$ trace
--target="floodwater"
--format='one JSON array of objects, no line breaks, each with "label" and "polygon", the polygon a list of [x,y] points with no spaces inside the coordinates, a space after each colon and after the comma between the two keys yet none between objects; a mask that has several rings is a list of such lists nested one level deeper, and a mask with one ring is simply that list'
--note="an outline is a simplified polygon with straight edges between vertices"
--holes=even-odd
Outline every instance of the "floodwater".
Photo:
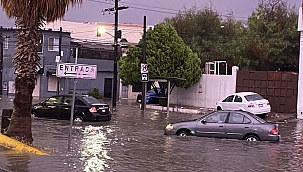
[{"label": "floodwater", "polygon": [[55,172],[59,171],[70,172],[99,172],[103,171],[130,172],[168,171],[191,172],[197,171],[214,172],[229,171],[234,172],[238,171],[269,172],[284,171],[299,172],[303,171],[303,121],[288,123],[279,123],[279,131],[282,137],[281,143],[254,142],[209,138],[192,137],[182,138],[175,136],[167,136],[163,135],[163,129],[168,123],[183,120],[196,118],[201,115],[193,114],[170,113],[169,115],[153,110],[147,110],[144,114],[139,110],[139,106],[133,103],[118,104],[112,121],[108,122],[88,123],[78,123],[73,126],[72,144],[71,151],[67,151],[68,143],[69,121],[53,120],[49,119],[37,118],[33,119],[33,130],[34,145],[49,153],[51,156],[41,156],[19,153],[0,147],[0,167],[8,171],[33,172]]}]

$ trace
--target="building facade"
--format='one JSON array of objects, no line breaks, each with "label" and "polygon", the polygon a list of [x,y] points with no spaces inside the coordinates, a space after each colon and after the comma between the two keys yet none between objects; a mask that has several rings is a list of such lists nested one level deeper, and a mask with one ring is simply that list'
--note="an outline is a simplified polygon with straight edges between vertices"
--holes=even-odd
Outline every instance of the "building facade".
[{"label": "building facade", "polygon": [[[91,47],[95,43],[82,43],[74,42],[70,36],[70,33],[62,31],[61,34],[62,39],[61,46],[61,63],[74,63],[76,58],[75,53],[75,49],[78,49],[78,64],[90,64],[97,65],[98,72],[97,73],[97,77],[95,80],[77,79],[77,93],[82,94],[86,94],[95,88],[99,88],[99,94],[103,97],[111,97],[112,91],[113,65],[113,49],[111,45],[103,46],[100,45]],[[44,98],[58,94],[68,94],[73,88],[73,79],[67,78],[56,78],[56,66],[57,68],[56,56],[59,56],[59,45],[60,31],[58,30],[47,29],[42,31],[41,45],[38,49],[38,53],[40,57],[40,66],[37,77],[36,86],[33,93],[34,97]],[[16,75],[15,68],[12,61],[15,51],[16,44],[18,40],[15,35],[17,31],[14,29],[2,29],[0,32],[2,32],[5,38],[3,42],[3,60],[2,83],[2,95],[15,95],[15,86],[14,86]],[[99,52],[99,54],[92,55],[92,52]]]}]

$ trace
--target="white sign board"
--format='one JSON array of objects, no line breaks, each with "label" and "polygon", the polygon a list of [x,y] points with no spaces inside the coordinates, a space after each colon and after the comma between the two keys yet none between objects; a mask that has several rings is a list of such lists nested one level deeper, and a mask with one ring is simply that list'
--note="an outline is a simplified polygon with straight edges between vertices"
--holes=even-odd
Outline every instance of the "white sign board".
[{"label": "white sign board", "polygon": [[78,64],[72,63],[58,63],[56,71],[56,77],[75,78],[92,79],[96,79],[97,73],[97,65]]},{"label": "white sign board", "polygon": [[148,82],[149,80],[148,73],[141,73],[141,82]]},{"label": "white sign board", "polygon": [[143,63],[141,63],[141,73],[148,73],[148,71],[147,64]]}]

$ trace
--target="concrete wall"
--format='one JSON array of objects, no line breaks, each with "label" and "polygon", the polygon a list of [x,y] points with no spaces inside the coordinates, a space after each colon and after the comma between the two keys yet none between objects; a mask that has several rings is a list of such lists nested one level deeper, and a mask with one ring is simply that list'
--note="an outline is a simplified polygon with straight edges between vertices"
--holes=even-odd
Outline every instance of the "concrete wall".
[{"label": "concrete wall", "polygon": [[193,106],[209,108],[215,108],[216,102],[224,98],[229,94],[235,93],[236,89],[236,76],[238,67],[234,66],[232,70],[232,75],[219,75],[207,74],[203,74],[199,82],[194,85],[188,89],[181,88],[175,87],[171,95],[170,100],[170,104],[186,105]]}]

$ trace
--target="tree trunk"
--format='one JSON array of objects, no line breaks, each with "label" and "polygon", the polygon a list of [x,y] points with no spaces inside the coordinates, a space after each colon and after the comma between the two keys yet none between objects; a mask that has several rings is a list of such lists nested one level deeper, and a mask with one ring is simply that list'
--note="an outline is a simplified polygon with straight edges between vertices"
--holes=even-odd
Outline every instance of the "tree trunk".
[{"label": "tree trunk", "polygon": [[40,29],[42,19],[34,26],[27,26],[25,21],[21,21],[17,19],[16,24],[18,31],[17,38],[18,36],[18,42],[16,46],[16,51],[13,60],[17,72],[17,76],[15,80],[15,90],[14,107],[11,119],[10,124],[7,131],[7,135],[30,144],[33,142],[31,127],[32,127],[31,111],[32,105],[32,95],[35,85],[37,74],[37,65],[39,64],[40,58],[38,55],[37,51],[40,41]]},{"label": "tree trunk", "polygon": [[31,117],[32,97],[32,93],[34,89],[35,85],[35,79],[33,78],[27,78],[17,77],[15,80],[15,86],[16,90],[14,102],[14,107],[9,127],[8,128],[7,135],[26,142],[27,143],[31,144],[33,141],[31,128],[32,124],[31,125],[32,120]]}]

